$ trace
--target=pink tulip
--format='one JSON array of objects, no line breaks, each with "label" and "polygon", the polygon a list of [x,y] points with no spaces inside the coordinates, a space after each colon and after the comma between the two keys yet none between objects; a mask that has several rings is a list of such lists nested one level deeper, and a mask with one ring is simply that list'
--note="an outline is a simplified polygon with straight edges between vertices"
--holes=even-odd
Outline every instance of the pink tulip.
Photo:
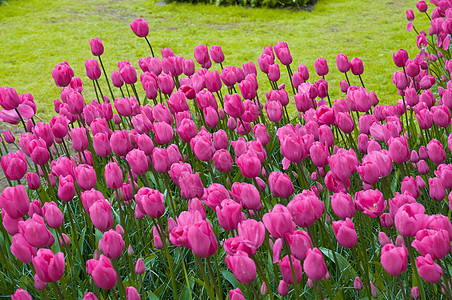
[{"label": "pink tulip", "polygon": [[170,143],[173,138],[173,134],[174,134],[172,127],[168,123],[164,122],[158,122],[154,124],[155,140],[155,141],[157,145],[162,145]]},{"label": "pink tulip", "polygon": [[260,196],[259,192],[255,186],[251,184],[245,183],[233,182],[231,189],[231,194],[236,202],[241,203],[245,209],[252,210],[259,210],[263,207],[260,200]]},{"label": "pink tulip", "polygon": [[235,289],[229,291],[229,300],[245,300],[245,298],[242,293],[239,287]]},{"label": "pink tulip", "polygon": [[127,300],[140,300],[141,298],[136,288],[132,286],[128,286],[126,289],[126,296]]},{"label": "pink tulip", "polygon": [[109,138],[107,133],[97,133],[93,138],[93,146],[95,151],[97,155],[101,157],[105,157],[109,155],[110,154],[112,150],[109,142]]},{"label": "pink tulip", "polygon": [[152,156],[152,160],[153,166],[156,171],[160,173],[166,173],[169,169],[170,168],[168,154],[166,149],[162,148],[154,148],[153,151]]},{"label": "pink tulip", "polygon": [[278,101],[267,101],[266,105],[265,103],[265,108],[267,115],[268,118],[271,122],[276,123],[282,120],[283,112],[282,104]]},{"label": "pink tulip", "polygon": [[432,283],[436,283],[440,281],[443,274],[443,271],[441,267],[433,261],[432,257],[428,254],[424,257],[420,256],[416,258],[416,263],[418,270],[420,276],[426,281]]},{"label": "pink tulip", "polygon": [[213,134],[213,144],[216,150],[223,149],[227,149],[229,143],[227,134],[226,133],[223,129],[220,129]]},{"label": "pink tulip", "polygon": [[251,245],[254,249],[258,249],[262,244],[265,238],[265,228],[263,222],[258,222],[252,219],[248,219],[239,223],[238,228],[238,235],[246,240],[248,245]]},{"label": "pink tulip", "polygon": [[389,243],[384,245],[381,251],[381,262],[384,268],[390,275],[394,276],[398,276],[406,270],[408,262],[407,258],[408,256],[408,252],[405,246],[397,247],[392,244],[393,243]]},{"label": "pink tulip", "polygon": [[97,178],[96,179],[96,174],[94,169],[92,166],[85,164],[79,164],[74,170],[76,180],[81,189],[85,190],[89,190],[95,187]]},{"label": "pink tulip", "polygon": [[364,182],[368,184],[373,185],[377,183],[380,177],[380,175],[378,167],[376,163],[369,161],[368,162],[364,162],[361,166],[357,167],[358,172],[360,176],[363,181]]},{"label": "pink tulip", "polygon": [[83,300],[98,300],[98,298],[91,292],[87,292],[84,296]]},{"label": "pink tulip", "polygon": [[216,205],[216,211],[218,220],[221,227],[225,230],[230,231],[236,229],[238,225],[242,218],[242,213],[241,211],[242,205],[232,200],[228,199],[224,199],[221,203],[221,207]]},{"label": "pink tulip", "polygon": [[441,230],[439,229],[445,230],[448,234],[450,240],[452,240],[452,225],[450,222],[448,217],[444,215],[440,214],[435,214],[437,215],[433,215],[429,216],[428,221],[426,226],[428,229]]},{"label": "pink tulip", "polygon": [[275,63],[268,66],[268,76],[270,81],[277,82],[280,78],[280,74],[279,65]]},{"label": "pink tulip", "polygon": [[142,19],[134,19],[130,25],[131,28],[134,33],[139,37],[145,37],[148,35],[149,31],[149,27],[146,21]]},{"label": "pink tulip", "polygon": [[416,202],[412,203],[405,204],[400,207],[395,215],[394,222],[395,220],[395,225],[398,231],[405,237],[414,237],[418,231],[418,230],[422,229],[426,215],[424,214],[425,210],[422,204]]},{"label": "pink tulip", "polygon": [[44,216],[46,222],[50,228],[58,228],[62,226],[64,221],[63,216],[63,214],[55,202],[46,202],[42,208]]},{"label": "pink tulip", "polygon": [[23,220],[22,218],[14,219],[9,216],[4,209],[1,210],[2,218],[2,224],[6,231],[12,236],[18,233],[19,232],[19,228],[18,226],[20,221],[24,221]]},{"label": "pink tulip", "polygon": [[175,184],[179,186],[179,180],[182,175],[183,172],[193,173],[192,170],[192,168],[190,164],[186,163],[178,162],[180,163],[173,163],[171,166],[171,168],[168,173],[169,173],[170,177],[173,181]]},{"label": "pink tulip", "polygon": [[403,137],[396,137],[398,138],[393,138],[389,139],[388,146],[389,144],[389,153],[394,162],[398,163],[402,163],[408,160],[410,156],[410,153],[407,140]]},{"label": "pink tulip", "polygon": [[21,150],[15,152],[11,152],[1,158],[1,165],[6,177],[10,180],[21,180],[27,171],[27,164],[25,156]]},{"label": "pink tulip", "polygon": [[296,230],[291,233],[287,233],[285,237],[290,247],[291,252],[294,257],[300,260],[304,260],[306,258],[306,254],[307,250],[312,248],[312,245],[311,240],[307,232],[300,230]]},{"label": "pink tulip", "polygon": [[208,221],[202,220],[190,227],[188,231],[188,241],[190,247],[197,256],[204,258],[211,256],[217,251],[218,247],[218,243],[213,231],[212,227]]},{"label": "pink tulip", "polygon": [[323,167],[327,165],[328,163],[329,152],[327,146],[325,146],[325,144],[318,142],[314,142],[310,148],[309,150],[310,156],[314,164],[318,167]]},{"label": "pink tulip", "polygon": [[123,175],[122,171],[118,165],[118,164],[114,162],[109,162],[105,167],[105,178],[107,186],[111,189],[115,190],[121,187],[123,183]]},{"label": "pink tulip", "polygon": [[64,61],[54,67],[52,71],[52,76],[54,80],[56,85],[60,87],[64,87],[68,86],[71,80],[74,75],[74,73],[70,66],[69,66],[68,62]]},{"label": "pink tulip", "polygon": [[[126,159],[130,166],[133,172],[138,175],[142,175],[148,172],[148,158],[146,155],[144,151],[138,149],[134,149],[127,154]],[[122,182],[122,177],[121,179],[121,184]]]},{"label": "pink tulip", "polygon": [[138,259],[135,266],[135,272],[136,274],[140,274],[140,275],[144,273],[145,272],[145,268],[143,259],[142,258],[138,258]]},{"label": "pink tulip", "polygon": [[3,190],[0,196],[0,206],[8,215],[10,217],[14,219],[18,219],[27,214],[30,206],[30,201],[27,194],[24,185],[17,185],[13,187],[8,187]]},{"label": "pink tulip", "polygon": [[101,74],[101,71],[97,60],[93,59],[89,59],[85,61],[85,67],[86,73],[88,78],[92,80],[96,80],[100,78]]},{"label": "pink tulip", "polygon": [[[290,284],[295,284],[294,279],[293,272],[295,273],[295,277],[296,283],[300,282],[302,278],[302,268],[301,264],[299,260],[292,256],[290,258],[287,254],[279,263],[280,268],[283,279],[285,283]],[[292,261],[293,269],[292,271],[291,265],[289,259],[293,260]]]},{"label": "pink tulip", "polygon": [[221,46],[214,46],[216,45],[212,46],[210,50],[209,51],[210,56],[215,63],[219,63],[219,64],[223,62],[224,60],[224,55],[222,51]]},{"label": "pink tulip", "polygon": [[291,232],[295,229],[295,225],[292,220],[292,216],[289,209],[280,204],[276,204],[272,210],[264,215],[262,220],[266,228],[270,233],[272,237],[277,238],[284,238],[286,234]]},{"label": "pink tulip", "polygon": [[111,259],[115,259],[120,257],[125,246],[125,243],[121,235],[116,231],[112,229],[108,231],[104,232],[102,239],[102,251],[104,255]]},{"label": "pink tulip", "polygon": [[361,277],[356,277],[354,281],[354,289],[357,291],[359,291],[363,289],[363,284],[360,278]]},{"label": "pink tulip", "polygon": [[165,210],[163,194],[156,190],[151,189],[147,187],[142,187],[135,196],[136,201],[137,205],[136,209],[140,210],[144,213],[152,218],[159,218],[164,214]]},{"label": "pink tulip", "polygon": [[186,111],[189,109],[187,99],[184,93],[179,91],[174,91],[176,92],[172,93],[168,101],[168,106],[171,112],[171,113],[175,114],[178,112]]},{"label": "pink tulip", "polygon": [[308,277],[312,280],[317,281],[321,280],[325,277],[327,273],[327,269],[322,254],[318,248],[313,248],[315,249],[308,249],[306,256],[306,259],[304,260],[303,267]]},{"label": "pink tulip", "polygon": [[197,45],[194,50],[194,55],[195,59],[198,63],[204,67],[207,65],[210,60],[210,59],[207,46],[205,45]]},{"label": "pink tulip", "polygon": [[40,180],[39,176],[36,173],[30,172],[29,171],[26,175],[26,179],[28,188],[31,190],[36,190],[39,188],[40,184]]},{"label": "pink tulip", "polygon": [[[39,214],[37,215],[43,216],[41,203],[40,200],[34,199],[30,204],[28,214],[31,217],[33,217],[34,214]],[[22,219],[17,219],[20,220]]]},{"label": "pink tulip", "polygon": [[195,155],[199,160],[204,161],[210,161],[212,158],[214,154],[215,150],[214,146],[212,145],[212,141],[210,137],[206,135],[201,135],[199,134],[192,139],[191,138],[190,145]]},{"label": "pink tulip", "polygon": [[420,196],[420,192],[419,187],[416,180],[412,177],[404,177],[401,184],[401,189],[402,193],[408,192],[410,194],[415,198],[417,198]]},{"label": "pink tulip", "polygon": [[254,178],[258,176],[260,172],[261,168],[261,163],[257,155],[254,151],[249,151],[244,154],[243,154],[238,157],[236,157],[236,162],[240,169],[240,170],[245,177],[250,178]]},{"label": "pink tulip", "polygon": [[201,215],[203,220],[204,219],[206,218],[206,210],[202,202],[197,198],[192,198],[194,199],[190,199],[188,203],[188,211],[191,212],[199,212]]},{"label": "pink tulip", "polygon": [[94,56],[98,56],[102,55],[104,51],[104,47],[102,43],[101,39],[96,37],[96,38],[91,39],[90,42],[91,51]]},{"label": "pink tulip", "polygon": [[98,200],[92,204],[89,208],[89,213],[92,222],[95,227],[101,231],[105,231],[113,226],[113,218],[111,205],[107,201],[103,199],[104,200]]},{"label": "pink tulip", "polygon": [[328,74],[329,70],[326,59],[320,57],[318,58],[317,58],[314,64],[314,69],[315,67],[316,73],[320,76],[324,76]]},{"label": "pink tulip", "polygon": [[102,193],[94,189],[93,189],[86,191],[81,194],[81,198],[83,206],[86,212],[89,213],[89,209],[93,203],[94,204],[97,200],[105,199]]},{"label": "pink tulip", "polygon": [[256,277],[256,267],[254,262],[245,252],[239,251],[233,255],[226,255],[225,261],[227,265],[232,271],[234,275],[238,281],[244,284],[251,284]]},{"label": "pink tulip", "polygon": [[254,245],[250,244],[248,240],[245,238],[241,236],[236,236],[234,237],[228,238],[224,243],[224,248],[227,254],[232,255],[233,255],[240,251],[240,252],[244,252],[250,256],[255,255],[257,250],[254,246]]},{"label": "pink tulip", "polygon": [[256,124],[253,128],[253,133],[257,141],[258,140],[263,146],[267,145],[270,140],[270,136],[269,135],[266,127],[262,124]]},{"label": "pink tulip", "polygon": [[332,225],[334,232],[339,244],[346,248],[353,248],[357,243],[357,234],[355,230],[353,222],[348,218],[347,217],[345,221],[339,220],[341,221],[333,221]]},{"label": "pink tulip", "polygon": [[11,300],[32,300],[32,296],[28,293],[28,291],[21,289],[17,289],[13,295],[11,295]]},{"label": "pink tulip", "polygon": [[214,210],[218,207],[220,207],[223,200],[228,199],[230,198],[228,190],[222,185],[217,183],[212,183],[209,187],[204,190],[204,194],[202,196],[202,200],[204,204],[208,206]]},{"label": "pink tulip", "polygon": [[379,216],[382,213],[386,206],[386,203],[383,198],[383,195],[378,189],[374,190],[369,189],[365,191],[360,191],[355,194],[355,200],[354,198],[355,205],[358,210],[363,212],[370,217],[375,218]]},{"label": "pink tulip", "polygon": [[133,147],[130,138],[129,133],[125,130],[121,131],[117,130],[115,131],[114,131],[111,137],[110,142],[111,147],[114,153],[120,156],[125,156]]},{"label": "pink tulip", "polygon": [[351,70],[353,74],[358,76],[359,75],[363,74],[364,70],[364,68],[363,63],[361,59],[357,57],[355,57],[351,60],[350,64]]},{"label": "pink tulip", "polygon": [[305,143],[302,137],[298,135],[294,134],[286,134],[280,139],[281,147],[281,151],[284,156],[292,162],[299,162],[304,159],[308,155]]},{"label": "pink tulip", "polygon": [[338,70],[342,73],[345,73],[349,71],[350,69],[350,63],[346,55],[341,53],[339,53],[336,57],[336,62]]},{"label": "pink tulip", "polygon": [[271,193],[276,197],[288,198],[293,194],[294,190],[294,188],[292,182],[288,176],[289,175],[279,172],[272,172],[269,176],[268,181],[269,179],[269,185]]},{"label": "pink tulip", "polygon": [[288,284],[283,280],[281,280],[278,286],[278,294],[279,294],[284,297],[285,296],[288,294],[289,290]]},{"label": "pink tulip", "polygon": [[315,221],[321,217],[324,212],[325,208],[325,204],[319,200],[318,196],[313,192],[309,190],[305,190],[301,193],[296,195],[289,203],[287,207],[291,214],[296,224],[301,227],[308,227],[314,224]]},{"label": "pink tulip", "polygon": [[13,255],[19,260],[24,263],[31,263],[33,257],[37,255],[36,254],[37,249],[30,244],[26,241],[22,234],[15,234],[12,239],[11,246],[10,248]]},{"label": "pink tulip", "polygon": [[384,214],[380,215],[380,221],[381,225],[385,228],[390,228],[394,225],[394,221],[390,214],[388,213],[382,213]]},{"label": "pink tulip", "polygon": [[421,255],[426,256],[428,253],[432,258],[434,260],[441,259],[451,252],[451,246],[448,232],[442,229],[436,230],[425,229],[419,230],[416,234],[416,239],[412,243],[412,247],[416,249]]},{"label": "pink tulip", "polygon": [[31,245],[35,247],[49,247],[53,244],[55,240],[53,236],[46,226],[42,217],[35,213],[32,218],[25,221],[19,222],[19,233],[22,234],[26,241]]},{"label": "pink tulip", "polygon": [[187,172],[183,172],[179,180],[181,191],[181,197],[184,199],[201,198],[204,192],[204,187],[201,180],[198,172],[194,174],[191,174]]},{"label": "pink tulip", "polygon": [[444,163],[446,158],[446,154],[441,143],[437,140],[433,139],[427,145],[428,155],[431,160],[436,164],[438,165]]},{"label": "pink tulip", "polygon": [[95,284],[101,288],[107,290],[112,289],[116,285],[117,279],[117,274],[115,270],[112,265],[111,261],[104,255],[100,255],[100,260],[91,259],[86,262],[86,270],[88,274],[92,275]]},{"label": "pink tulip", "polygon": [[331,171],[334,177],[338,180],[344,182],[349,179],[352,173],[356,172],[358,164],[358,161],[356,155],[352,149],[346,150],[341,148],[333,155],[328,158],[328,162],[331,167]]},{"label": "pink tulip", "polygon": [[65,260],[64,255],[61,251],[55,254],[49,249],[39,249],[36,256],[33,259],[33,265],[40,280],[44,282],[55,282],[61,279],[65,269]]},{"label": "pink tulip", "polygon": [[439,178],[435,177],[433,178],[429,178],[429,192],[431,199],[437,201],[441,201],[445,198],[446,194],[446,191],[443,185],[443,181]]}]

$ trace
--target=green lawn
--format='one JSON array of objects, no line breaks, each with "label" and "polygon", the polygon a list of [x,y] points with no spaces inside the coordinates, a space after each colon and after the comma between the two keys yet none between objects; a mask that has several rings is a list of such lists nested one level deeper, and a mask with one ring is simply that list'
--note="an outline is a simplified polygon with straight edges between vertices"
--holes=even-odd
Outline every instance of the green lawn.
[{"label": "green lawn", "polygon": [[[53,113],[53,100],[59,97],[60,89],[55,86],[51,74],[52,67],[65,59],[86,84],[86,97],[94,97],[92,86],[85,74],[84,61],[92,57],[88,41],[94,37],[101,37],[105,47],[103,58],[108,73],[116,69],[117,61],[130,60],[138,69],[138,59],[150,55],[145,41],[135,36],[128,25],[132,20],[140,17],[147,20],[151,28],[150,38],[155,49],[170,47],[178,55],[193,59],[193,49],[198,44],[221,45],[226,57],[225,63],[238,66],[250,60],[256,62],[264,46],[283,40],[288,42],[294,61],[294,68],[301,63],[309,67],[312,80],[318,80],[313,67],[315,58],[322,56],[328,60],[330,69],[327,79],[330,83],[330,92],[333,97],[342,97],[338,85],[343,76],[336,70],[335,59],[338,52],[345,53],[350,59],[355,56],[362,57],[365,66],[364,81],[368,89],[376,92],[382,103],[393,103],[398,99],[390,78],[396,69],[392,62],[392,53],[401,47],[407,49],[412,56],[416,53],[414,33],[406,32],[405,9],[415,8],[416,0],[319,0],[312,13],[275,9],[248,9],[240,7],[219,7],[212,5],[167,4],[151,0],[86,0],[82,1],[64,0],[8,0],[10,6],[0,5],[0,84],[16,88],[19,93],[32,93],[38,105],[38,115],[46,120]],[[264,93],[269,87],[261,73],[260,78],[260,93]],[[416,27],[421,28],[420,23],[426,28],[426,18],[417,13]],[[285,72],[283,78],[288,85],[288,78]],[[358,80],[353,78],[352,83],[358,84]]]}]

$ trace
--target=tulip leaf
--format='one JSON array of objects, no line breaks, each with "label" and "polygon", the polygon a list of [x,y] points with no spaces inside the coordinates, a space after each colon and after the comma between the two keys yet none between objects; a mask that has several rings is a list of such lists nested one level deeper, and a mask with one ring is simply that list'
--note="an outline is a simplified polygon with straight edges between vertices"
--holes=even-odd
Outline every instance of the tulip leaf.
[{"label": "tulip leaf", "polygon": [[[352,281],[358,276],[357,273],[347,259],[337,252],[335,252],[339,265],[339,268],[347,279],[351,281]],[[328,257],[332,262],[334,262],[334,258],[332,250],[322,247],[320,247],[320,249],[324,255]]]},{"label": "tulip leaf", "polygon": [[42,188],[40,188],[40,192],[39,196],[40,198],[44,203],[51,202],[51,200],[48,195],[48,193],[49,189],[45,190]]},{"label": "tulip leaf", "polygon": [[234,289],[238,287],[240,284],[235,277],[230,271],[226,270],[221,270],[222,276],[232,285]]},{"label": "tulip leaf", "polygon": [[146,299],[152,299],[159,300],[160,298],[153,293],[154,292],[149,291],[148,290]]}]

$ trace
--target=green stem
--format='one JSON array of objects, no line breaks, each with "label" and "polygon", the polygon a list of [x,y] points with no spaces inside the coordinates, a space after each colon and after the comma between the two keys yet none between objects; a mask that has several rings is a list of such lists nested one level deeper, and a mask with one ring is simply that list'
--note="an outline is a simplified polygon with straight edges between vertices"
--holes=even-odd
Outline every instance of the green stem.
[{"label": "green stem", "polygon": [[157,222],[153,218],[152,220],[160,236],[163,246],[166,258],[168,262],[169,272],[170,270],[171,281],[172,287],[173,299],[178,299],[177,288],[176,282],[175,279],[173,263],[172,258],[169,252],[168,246],[166,242],[166,237],[163,231],[163,227],[161,221],[161,219],[159,219],[160,226],[157,226]]},{"label": "green stem", "polygon": [[253,256],[252,259],[254,260],[259,277],[261,277],[264,281],[267,287],[268,291],[268,295],[269,295],[271,300],[275,299],[274,298],[273,293],[271,290],[271,288],[267,277],[260,266],[260,262],[257,260],[255,256]]},{"label": "green stem", "polygon": [[55,288],[56,289],[60,299],[63,300],[64,298],[58,285],[57,282],[54,281],[53,284]]},{"label": "green stem", "polygon": [[113,266],[116,272],[118,277],[118,280],[117,285],[120,287],[118,287],[123,298],[126,299],[126,294],[124,286],[119,270],[117,262],[117,259],[111,259],[112,263]]},{"label": "green stem", "polygon": [[215,277],[209,257],[206,258],[206,259],[211,282],[213,283],[215,291],[218,296],[220,300],[222,300],[222,296],[221,291],[220,291],[216,282]]},{"label": "green stem", "polygon": [[298,299],[299,299],[299,295],[298,286],[296,278],[294,266],[293,265],[291,252],[289,247],[287,241],[283,241],[285,249],[289,256],[289,260],[292,273],[294,284],[293,283],[294,288],[295,298]]},{"label": "green stem", "polygon": [[99,60],[101,65],[101,67],[103,71],[107,84],[110,91],[111,97],[112,97],[111,99],[114,103],[115,98],[110,85],[105,69],[103,63],[101,59],[101,56],[99,56]]},{"label": "green stem", "polygon": [[152,57],[155,57],[153,49],[147,37],[145,37],[145,39],[151,51]]},{"label": "green stem", "polygon": [[206,289],[209,295],[210,300],[211,299],[215,299],[213,292],[211,289],[210,284],[209,286],[207,275],[206,275],[204,267],[200,258],[195,253],[194,255],[195,259],[197,263],[205,284]]}]

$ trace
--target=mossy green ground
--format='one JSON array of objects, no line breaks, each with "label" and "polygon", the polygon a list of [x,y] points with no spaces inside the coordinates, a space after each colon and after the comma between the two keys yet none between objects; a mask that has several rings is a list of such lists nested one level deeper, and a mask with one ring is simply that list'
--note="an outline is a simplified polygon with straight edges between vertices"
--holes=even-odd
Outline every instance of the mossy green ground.
[{"label": "mossy green ground", "polygon": [[[151,27],[150,39],[155,49],[169,47],[178,55],[193,59],[193,49],[197,44],[221,45],[226,57],[225,64],[238,66],[247,61],[256,61],[264,46],[284,40],[288,42],[294,60],[293,69],[300,64],[308,65],[312,81],[319,79],[313,68],[315,59],[321,55],[329,61],[330,71],[326,78],[330,83],[330,93],[333,98],[343,97],[339,89],[339,81],[345,78],[336,68],[335,57],[340,52],[345,53],[350,59],[355,56],[362,58],[365,66],[364,81],[368,90],[374,90],[382,103],[394,103],[398,99],[391,77],[396,68],[392,62],[392,53],[400,48],[406,48],[412,57],[416,53],[415,34],[406,32],[405,10],[415,7],[415,0],[319,0],[312,12],[275,9],[248,9],[241,7],[218,7],[213,5],[167,4],[151,0],[86,0],[82,1],[64,0],[9,0],[10,6],[0,5],[0,84],[16,88],[19,93],[32,93],[38,105],[38,115],[47,120],[53,113],[53,100],[59,97],[60,88],[56,87],[51,76],[52,68],[61,61],[68,61],[76,73],[85,83],[85,96],[89,101],[94,95],[91,83],[85,74],[84,61],[92,57],[89,44],[91,38],[100,37],[105,47],[103,58],[108,73],[117,69],[117,61],[128,60],[138,69],[138,59],[150,55],[149,50],[144,40],[135,36],[128,25],[134,18],[145,18]],[[416,27],[426,29],[427,19],[416,11]],[[270,89],[266,78],[260,73],[260,94]],[[289,83],[285,69],[281,68],[283,76],[281,82]],[[359,84],[357,78],[352,78],[352,83]]]}]

